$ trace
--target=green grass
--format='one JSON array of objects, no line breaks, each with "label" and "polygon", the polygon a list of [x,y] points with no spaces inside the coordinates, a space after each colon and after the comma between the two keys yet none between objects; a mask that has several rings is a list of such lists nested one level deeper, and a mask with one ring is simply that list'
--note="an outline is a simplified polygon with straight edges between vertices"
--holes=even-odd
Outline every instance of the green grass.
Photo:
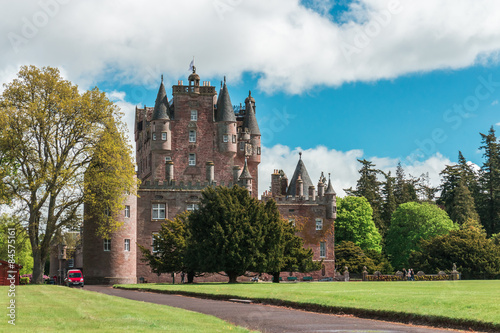
[{"label": "green grass", "polygon": [[272,283],[214,284],[175,285],[158,284],[119,285],[126,288],[148,288],[162,290],[190,292],[219,295],[229,295],[242,298],[267,300],[276,299],[297,303],[306,303],[329,307],[333,307],[337,311],[344,309],[349,313],[357,313],[351,309],[367,310],[372,313],[380,312],[392,314],[397,319],[399,314],[406,318],[412,318],[413,314],[417,318],[431,318],[430,322],[437,318],[442,323],[450,319],[450,323],[472,323],[484,324],[488,327],[500,328],[500,281],[459,281],[405,282],[341,282],[337,283],[319,282],[270,284]]},{"label": "green grass", "polygon": [[135,301],[74,288],[44,285],[40,286],[30,285],[26,286],[16,286],[16,325],[12,326],[8,322],[7,311],[6,307],[10,299],[8,295],[8,287],[0,287],[0,322],[0,332],[114,332],[149,332],[153,331],[164,332],[250,332],[247,330],[233,325],[215,317],[167,306]]}]

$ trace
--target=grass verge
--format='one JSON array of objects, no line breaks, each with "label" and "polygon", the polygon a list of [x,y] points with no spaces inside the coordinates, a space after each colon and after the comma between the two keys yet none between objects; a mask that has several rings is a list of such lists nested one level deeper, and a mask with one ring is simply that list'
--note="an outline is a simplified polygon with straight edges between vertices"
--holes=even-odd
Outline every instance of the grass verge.
[{"label": "grass verge", "polygon": [[352,314],[357,316],[409,323],[464,329],[470,329],[500,332],[500,281],[422,281],[420,282],[361,282],[339,283],[318,282],[304,283],[256,283],[226,284],[210,283],[187,285],[154,284],[118,285],[114,287],[133,289],[145,289],[151,291],[180,294],[218,299],[239,298],[250,299],[268,304],[281,305],[321,312],[344,314]]},{"label": "grass verge", "polygon": [[15,327],[8,323],[7,310],[6,308],[10,299],[8,295],[8,287],[0,287],[0,303],[4,311],[0,325],[0,332],[125,332],[149,332],[153,331],[164,332],[249,332],[248,330],[231,324],[215,317],[163,305],[135,301],[74,288],[44,285],[28,285],[26,286],[16,286],[16,316]]}]

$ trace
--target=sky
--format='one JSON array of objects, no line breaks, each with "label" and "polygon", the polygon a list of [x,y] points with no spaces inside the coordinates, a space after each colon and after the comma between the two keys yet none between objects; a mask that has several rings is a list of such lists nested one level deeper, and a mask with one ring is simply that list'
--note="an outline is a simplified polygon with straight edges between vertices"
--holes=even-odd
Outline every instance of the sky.
[{"label": "sky", "polygon": [[153,106],[162,74],[167,88],[180,80],[187,81],[189,65],[193,57],[200,79],[218,87],[225,75],[233,104],[243,103],[250,89],[256,101],[256,113],[262,135],[262,160],[259,170],[259,189],[261,193],[270,187],[270,174],[275,169],[283,169],[289,177],[293,174],[300,152],[314,184],[322,172],[330,173],[334,188],[341,197],[344,189],[357,186],[359,164],[356,159],[368,159],[385,172],[394,170],[399,161],[413,177],[429,172],[431,184],[438,186],[443,167],[456,162],[459,149],[472,164],[483,165],[480,134],[500,127],[500,2],[493,0],[335,0],[201,0],[182,1],[41,0],[0,2],[0,83],[11,82],[22,65],[58,67],[65,78],[78,85],[82,91],[98,86],[121,108],[132,139],[135,106]]}]

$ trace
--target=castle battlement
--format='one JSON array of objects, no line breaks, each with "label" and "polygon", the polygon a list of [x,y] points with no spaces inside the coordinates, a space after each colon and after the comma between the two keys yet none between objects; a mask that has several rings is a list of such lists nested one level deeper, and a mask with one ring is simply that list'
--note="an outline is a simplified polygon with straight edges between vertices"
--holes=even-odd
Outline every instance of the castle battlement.
[{"label": "castle battlement", "polygon": [[176,182],[175,180],[167,181],[161,181],[157,180],[152,182],[150,181],[146,181],[140,185],[140,190],[157,190],[180,191],[200,191],[208,187],[225,186],[232,187],[234,183],[232,182],[227,182],[227,184],[222,180],[219,184],[217,181],[209,182],[198,182],[200,181],[192,182],[191,181],[185,182],[184,181]]}]

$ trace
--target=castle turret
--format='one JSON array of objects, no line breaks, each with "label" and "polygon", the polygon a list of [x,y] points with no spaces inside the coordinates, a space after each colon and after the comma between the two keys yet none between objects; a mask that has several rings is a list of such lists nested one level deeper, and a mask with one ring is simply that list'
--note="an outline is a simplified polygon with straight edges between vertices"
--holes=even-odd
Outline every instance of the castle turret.
[{"label": "castle turret", "polygon": [[237,130],[236,119],[226,83],[224,77],[224,83],[219,97],[218,98],[216,118],[217,126],[217,137],[219,150],[223,153],[236,154],[237,150],[237,142],[236,138]]},{"label": "castle turret", "polygon": [[171,150],[171,139],[170,120],[168,106],[168,100],[163,82],[163,76],[162,79],[155,104],[153,114],[151,120],[152,132],[152,150],[163,151]]},{"label": "castle turret", "polygon": [[326,205],[326,217],[329,219],[336,219],[336,192],[335,192],[331,183],[330,175],[329,174],[328,186],[325,194],[327,207]]},{"label": "castle turret", "polygon": [[309,186],[313,185],[304,163],[302,159],[301,158],[302,153],[299,153],[299,160],[297,164],[296,168],[291,180],[290,181],[287,192],[287,195],[291,196],[295,196],[299,195],[297,192],[297,180],[299,179],[299,175],[303,183],[303,188],[309,189]]},{"label": "castle turret", "polygon": [[253,178],[250,173],[248,167],[247,162],[245,159],[245,164],[242,172],[239,178],[240,184],[240,185],[244,187],[252,194],[252,180]]},{"label": "castle turret", "polygon": [[261,159],[261,135],[257,121],[254,108],[255,104],[255,98],[251,97],[251,93],[249,91],[249,97],[245,100],[246,104],[246,111],[244,120],[243,125],[244,130],[248,131],[250,135],[251,152],[248,157],[250,163],[260,163]]},{"label": "castle turret", "polygon": [[271,176],[271,195],[273,196],[277,196],[281,195],[281,178],[280,174],[276,168]]}]

